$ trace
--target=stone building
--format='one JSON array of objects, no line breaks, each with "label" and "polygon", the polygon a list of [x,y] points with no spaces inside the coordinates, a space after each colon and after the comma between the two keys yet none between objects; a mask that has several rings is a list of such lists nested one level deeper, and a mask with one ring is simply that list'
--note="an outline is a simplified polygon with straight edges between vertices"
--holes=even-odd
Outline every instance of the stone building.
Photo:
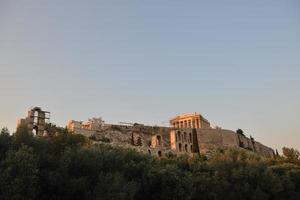
[{"label": "stone building", "polygon": [[208,120],[203,117],[202,115],[196,113],[194,114],[190,114],[180,115],[170,120],[170,123],[173,128],[210,128],[210,124]]},{"label": "stone building", "polygon": [[101,118],[93,118],[91,119],[90,119],[86,122],[72,120],[68,122],[67,128],[69,132],[76,134],[81,134],[85,136],[89,137],[96,133],[97,131],[101,131],[105,125],[104,122]]},{"label": "stone building", "polygon": [[112,145],[115,145],[133,148],[139,151],[153,155],[162,156],[167,153],[184,154],[192,155],[195,154],[201,154],[208,155],[218,150],[229,148],[238,148],[245,149],[266,157],[274,157],[274,150],[257,142],[252,138],[248,138],[233,131],[210,127],[209,121],[199,114],[185,114],[170,120],[171,127],[159,127],[145,126],[141,124],[134,124],[126,126],[122,125],[101,124],[89,121],[85,123],[71,120],[68,125],[69,131],[77,134],[81,134],[90,137],[92,136],[101,141],[101,138],[108,138]]},{"label": "stone building", "polygon": [[39,107],[35,107],[29,110],[26,118],[18,120],[17,125],[17,129],[21,127],[25,127],[27,128],[29,132],[31,132],[35,135],[42,136],[46,134],[47,134],[45,128],[46,124],[50,119],[50,112],[46,111],[44,111]]},{"label": "stone building", "polygon": [[[265,157],[274,157],[274,150],[256,141],[251,137],[249,138],[242,134],[239,134],[234,131],[211,127],[209,121],[205,119],[202,115],[196,113],[194,114],[187,114],[178,116],[170,120],[171,127],[146,126],[142,124],[134,123],[125,123],[128,125],[105,124],[101,118],[96,118],[90,119],[86,122],[72,120],[68,122],[67,128],[70,133],[83,135],[89,138],[96,143],[103,142],[113,145],[128,148],[132,148],[140,152],[156,156],[162,156],[169,153],[193,155],[194,154],[201,154],[208,155],[216,151],[231,148],[238,148],[248,150]],[[45,127],[50,117],[50,113],[38,107],[29,110],[27,118],[18,120],[17,127],[25,126],[30,131],[40,136],[45,135]]]},{"label": "stone building", "polygon": [[219,150],[224,150],[230,148],[238,148],[248,150],[265,157],[274,157],[274,150],[256,141],[252,138],[247,138],[246,136],[240,135],[233,131],[229,130],[225,130],[220,128],[214,129],[213,128],[207,129],[197,129],[186,128],[182,129],[172,129],[170,133],[171,143],[171,150],[179,154],[200,153],[204,155],[208,155]]},{"label": "stone building", "polygon": [[170,131],[171,148],[172,150],[177,152],[178,153],[194,153],[194,147],[196,146],[194,143],[195,138],[193,135],[193,129],[189,128],[185,128],[187,129],[174,129]]}]

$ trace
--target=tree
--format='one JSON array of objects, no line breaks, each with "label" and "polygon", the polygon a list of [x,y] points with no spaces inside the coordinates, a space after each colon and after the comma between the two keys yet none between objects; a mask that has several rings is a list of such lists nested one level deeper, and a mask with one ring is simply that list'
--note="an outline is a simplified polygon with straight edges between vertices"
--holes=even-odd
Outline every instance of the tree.
[{"label": "tree", "polygon": [[33,149],[27,146],[23,145],[18,151],[10,151],[7,157],[1,165],[1,169],[0,180],[1,187],[0,187],[2,199],[8,199],[6,200],[15,199],[15,200],[22,199],[33,199],[36,197],[38,190],[37,184],[38,182],[38,163],[36,155],[33,153]]},{"label": "tree", "polygon": [[[126,148],[102,143],[94,145],[82,135],[75,135],[64,132],[47,137],[34,137],[26,126],[18,129],[16,134],[10,136],[7,129],[2,129],[0,136],[0,199],[11,199],[15,200],[22,199],[37,199],[41,200],[52,199],[70,199],[75,200],[79,199],[128,200],[138,199],[149,200],[169,200],[226,199],[272,199],[276,200],[283,199],[300,199],[300,154],[298,150],[291,148],[283,148],[284,156],[272,158],[264,158],[252,152],[238,148],[224,149],[213,152],[208,157],[194,156],[193,157],[167,154],[161,158],[151,157]],[[136,135],[136,144],[140,144],[143,140]]]},{"label": "tree", "polygon": [[283,155],[290,161],[299,161],[299,158],[300,154],[298,150],[291,148],[283,147]]},{"label": "tree", "polygon": [[127,181],[122,174],[118,173],[110,173],[106,174],[100,174],[98,184],[96,185],[95,192],[96,199],[120,200],[133,200],[135,196],[137,188],[137,184],[136,183],[131,181]]},{"label": "tree", "polygon": [[1,133],[0,134],[4,136],[9,136],[10,135],[9,131],[7,127],[4,127],[1,129]]},{"label": "tree", "polygon": [[34,133],[29,132],[28,128],[26,126],[22,126],[18,128],[16,132],[13,136],[12,140],[14,148],[16,148],[16,149],[22,145],[32,146],[36,143],[35,138],[33,134]]},{"label": "tree", "polygon": [[245,132],[241,129],[238,129],[236,132],[237,134],[245,136],[244,133]]},{"label": "tree", "polygon": [[11,143],[11,138],[9,132],[7,128],[2,128],[0,135],[0,160],[2,160],[5,156],[6,152],[9,150]]}]

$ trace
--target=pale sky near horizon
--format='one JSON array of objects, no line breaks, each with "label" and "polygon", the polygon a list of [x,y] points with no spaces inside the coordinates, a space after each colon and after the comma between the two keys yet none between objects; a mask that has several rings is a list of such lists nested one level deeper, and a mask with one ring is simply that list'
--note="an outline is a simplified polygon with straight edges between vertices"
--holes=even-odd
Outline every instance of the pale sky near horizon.
[{"label": "pale sky near horizon", "polygon": [[167,125],[170,118],[179,114],[198,112],[202,114],[214,125],[233,130],[240,128],[244,130],[246,135],[253,135],[255,139],[273,148],[280,149],[284,146],[300,149],[300,135],[298,114],[300,113],[300,1],[296,0],[230,0],[184,1],[140,0],[78,1],[0,0],[0,127],[7,126],[14,131],[17,118],[25,117],[28,109],[33,106],[39,106],[51,112],[51,121],[64,127],[69,119],[82,120],[100,116],[109,123],[128,122],[136,122],[152,125]]}]

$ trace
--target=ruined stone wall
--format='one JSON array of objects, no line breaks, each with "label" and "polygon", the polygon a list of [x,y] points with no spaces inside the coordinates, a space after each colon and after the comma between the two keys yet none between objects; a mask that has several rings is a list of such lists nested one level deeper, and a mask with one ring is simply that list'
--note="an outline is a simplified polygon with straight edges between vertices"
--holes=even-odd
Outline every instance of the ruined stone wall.
[{"label": "ruined stone wall", "polygon": [[245,149],[250,150],[262,156],[267,157],[273,157],[275,156],[274,151],[273,149],[264,145],[259,142],[255,141],[253,141],[247,137],[238,135],[240,139],[242,145],[240,147]]},{"label": "ruined stone wall", "polygon": [[170,143],[170,129],[166,127],[155,127],[139,125],[129,126],[119,125],[105,124],[102,128],[96,131],[81,130],[77,130],[76,133],[84,135],[89,137],[93,137],[93,139],[100,142],[103,141],[109,141],[109,143],[113,145],[136,149],[138,151],[153,155],[159,155],[161,156],[171,150]]},{"label": "ruined stone wall", "polygon": [[197,137],[200,153],[207,154],[209,154],[219,149],[234,148],[241,148],[246,149],[250,151],[252,151],[262,156],[267,157],[274,157],[274,150],[258,142],[250,141],[252,140],[246,137],[247,136],[240,135],[230,130],[216,129],[197,129]]},{"label": "ruined stone wall", "polygon": [[208,154],[213,152],[214,150],[223,148],[223,141],[222,137],[221,130],[215,129],[197,129],[197,139],[200,152],[200,153],[204,154]]},{"label": "ruined stone wall", "polygon": [[232,131],[228,130],[218,129],[197,129],[197,137],[200,153],[206,154],[211,153],[219,149],[232,148],[238,148],[239,146],[239,141],[236,133]]},{"label": "ruined stone wall", "polygon": [[239,143],[238,138],[236,133],[230,130],[228,130],[220,129],[221,132],[223,145],[226,147],[231,147],[229,148],[235,147],[239,147]]},{"label": "ruined stone wall", "polygon": [[237,136],[239,140],[240,147],[243,148],[254,151],[254,147],[250,139],[242,135],[238,135],[237,133]]},{"label": "ruined stone wall", "polygon": [[26,127],[30,133],[32,133],[38,136],[48,135],[47,134],[47,130],[45,130],[46,122],[47,120],[47,123],[50,118],[50,112],[44,111],[39,107],[34,107],[28,111],[27,116],[26,118],[18,120],[17,125],[17,129],[21,127]]},{"label": "ruined stone wall", "polygon": [[[220,149],[233,148],[241,148],[249,150],[266,157],[273,157],[274,155],[272,149],[261,144],[261,143],[252,141],[248,138],[242,135],[240,135],[231,130],[217,129],[193,129],[189,128],[185,129],[176,129],[165,127],[155,127],[139,125],[130,126],[105,124],[101,129],[95,131],[79,129],[75,129],[75,133],[84,135],[88,137],[92,137],[99,142],[108,140],[110,144],[129,148],[133,148],[141,152],[153,155],[163,155],[170,152],[178,154],[186,153],[188,154],[195,153],[210,154]],[[191,132],[193,140],[189,140],[185,143],[182,138],[177,142],[178,135],[177,135],[179,130],[182,134],[187,133],[187,137]],[[188,150],[184,152],[186,143],[188,146]],[[180,152],[179,143],[181,143],[181,150]]]},{"label": "ruined stone wall", "polygon": [[74,128],[72,132],[72,133],[76,134],[80,134],[85,136],[86,137],[90,137],[95,134],[96,134],[96,131],[86,129],[78,128]]}]

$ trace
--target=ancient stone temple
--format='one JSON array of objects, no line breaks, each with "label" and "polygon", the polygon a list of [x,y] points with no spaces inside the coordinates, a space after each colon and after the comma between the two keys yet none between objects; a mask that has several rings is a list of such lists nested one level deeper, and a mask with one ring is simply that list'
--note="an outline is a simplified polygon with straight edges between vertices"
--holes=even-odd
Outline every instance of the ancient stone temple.
[{"label": "ancient stone temple", "polygon": [[17,125],[17,129],[21,127],[25,127],[31,132],[35,135],[40,136],[42,136],[47,133],[44,132],[46,131],[45,128],[46,124],[50,119],[50,112],[46,111],[44,111],[39,107],[35,107],[29,110],[26,118],[18,120]]},{"label": "ancient stone temple", "polygon": [[208,120],[203,117],[202,115],[196,113],[194,114],[189,114],[181,115],[176,117],[171,120],[170,119],[170,124],[171,124],[173,128],[210,128],[210,124]]}]

